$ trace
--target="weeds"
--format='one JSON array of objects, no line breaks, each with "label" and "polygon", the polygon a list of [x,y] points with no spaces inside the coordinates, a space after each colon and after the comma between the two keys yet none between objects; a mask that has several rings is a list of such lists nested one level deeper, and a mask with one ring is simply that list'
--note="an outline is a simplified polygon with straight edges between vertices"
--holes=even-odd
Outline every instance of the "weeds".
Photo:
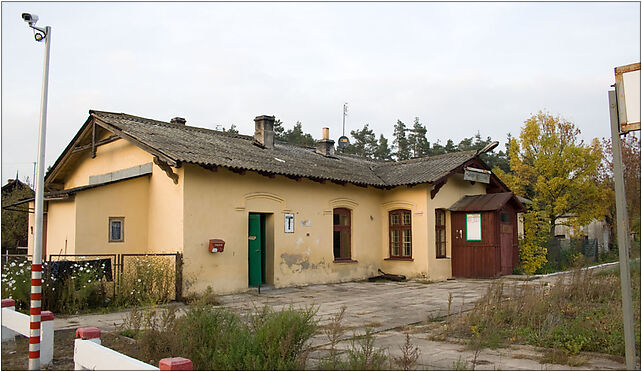
[{"label": "weeds", "polygon": [[401,356],[392,358],[394,365],[395,369],[407,371],[409,370],[413,370],[419,357],[420,353],[419,348],[415,346],[411,343],[409,334],[406,333],[405,342],[401,347],[400,345]]},{"label": "weeds", "polygon": [[[452,331],[458,336],[468,338],[470,347],[475,350],[485,347],[497,348],[513,342],[530,344],[536,346],[553,348],[565,354],[567,363],[579,363],[576,357],[581,351],[592,351],[624,356],[624,344],[619,274],[616,270],[594,274],[589,270],[578,270],[566,276],[561,276],[555,285],[548,287],[523,284],[507,287],[500,281],[493,284],[474,309],[454,323]],[[640,344],[640,266],[637,262],[632,270],[635,315],[637,348]]]},{"label": "weeds", "polygon": [[356,336],[351,340],[349,349],[347,351],[347,367],[351,370],[380,370],[384,369],[387,358],[385,351],[374,346],[375,337],[372,332],[372,328],[366,328],[364,335]]},{"label": "weeds", "polygon": [[321,359],[319,363],[318,368],[322,370],[338,370],[346,368],[346,364],[341,360],[340,353],[337,349],[338,344],[345,332],[344,328],[341,324],[345,313],[346,307],[342,306],[339,312],[332,316],[329,323],[326,326],[323,331],[330,343],[330,347],[328,355]]},{"label": "weeds", "polygon": [[181,317],[177,317],[177,309],[174,305],[161,309],[153,309],[145,312],[135,309],[125,319],[123,332],[134,335],[139,345],[139,359],[154,364],[163,358],[180,355],[193,361],[195,370],[290,370],[303,368],[308,348],[307,342],[316,330],[314,315],[317,309],[309,308],[300,310],[288,309],[277,311],[266,307],[251,316],[245,321],[229,310],[217,308],[204,304],[199,304],[192,307]]}]

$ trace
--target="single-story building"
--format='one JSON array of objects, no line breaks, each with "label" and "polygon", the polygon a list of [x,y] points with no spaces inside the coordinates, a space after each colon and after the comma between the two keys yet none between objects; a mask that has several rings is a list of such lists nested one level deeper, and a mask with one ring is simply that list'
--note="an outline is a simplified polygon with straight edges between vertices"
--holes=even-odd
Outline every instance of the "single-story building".
[{"label": "single-story building", "polygon": [[[461,276],[497,276],[512,270],[518,259],[516,213],[524,207],[478,156],[486,150],[461,152],[396,162],[372,160],[336,152],[326,130],[314,149],[274,140],[274,116],[256,116],[254,137],[190,126],[181,117],[165,122],[124,114],[91,110],[89,117],[46,175],[46,254],[107,254],[181,252],[183,256],[183,289],[196,292],[210,286],[218,293],[238,292],[262,283],[278,287],[357,280],[377,275],[378,270],[441,281],[458,274],[453,271],[458,260],[471,260],[464,252],[459,255],[455,247],[478,249],[482,240],[484,254],[473,265],[489,265],[485,269],[460,272]],[[465,202],[468,196],[476,196],[475,203]],[[31,251],[34,237],[30,233],[29,247]]]}]

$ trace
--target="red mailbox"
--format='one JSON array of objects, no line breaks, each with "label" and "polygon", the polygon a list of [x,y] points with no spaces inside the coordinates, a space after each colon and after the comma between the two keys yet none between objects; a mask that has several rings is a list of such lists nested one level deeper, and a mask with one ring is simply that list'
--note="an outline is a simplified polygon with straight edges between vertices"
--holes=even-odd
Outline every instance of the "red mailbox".
[{"label": "red mailbox", "polygon": [[220,239],[210,239],[209,242],[209,251],[212,253],[223,252],[225,243],[224,240]]}]

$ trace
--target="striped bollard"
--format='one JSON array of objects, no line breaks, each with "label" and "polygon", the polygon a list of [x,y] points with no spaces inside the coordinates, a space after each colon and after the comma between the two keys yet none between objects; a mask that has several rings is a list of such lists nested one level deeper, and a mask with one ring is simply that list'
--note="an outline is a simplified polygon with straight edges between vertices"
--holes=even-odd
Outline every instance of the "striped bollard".
[{"label": "striped bollard", "polygon": [[37,259],[34,254],[34,260],[32,264],[31,287],[30,321],[29,344],[29,370],[40,370],[40,343],[41,335],[40,331],[41,327],[41,311],[42,289],[42,266],[41,261]]}]

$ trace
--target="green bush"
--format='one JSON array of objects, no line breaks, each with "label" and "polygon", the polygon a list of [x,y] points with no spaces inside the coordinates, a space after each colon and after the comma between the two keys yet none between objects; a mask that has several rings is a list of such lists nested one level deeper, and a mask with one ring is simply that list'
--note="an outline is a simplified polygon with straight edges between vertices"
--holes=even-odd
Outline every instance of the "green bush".
[{"label": "green bush", "polygon": [[15,300],[16,304],[16,310],[28,310],[30,306],[31,278],[31,269],[30,262],[26,260],[13,260],[9,263],[5,263],[2,270],[1,284],[2,298],[10,298]]},{"label": "green bush", "polygon": [[152,305],[167,303],[172,299],[175,289],[175,272],[173,268],[173,258],[162,256],[137,256],[133,257],[128,257],[124,262],[124,267],[118,285],[118,292],[116,298],[117,304],[121,306],[129,306]]}]

